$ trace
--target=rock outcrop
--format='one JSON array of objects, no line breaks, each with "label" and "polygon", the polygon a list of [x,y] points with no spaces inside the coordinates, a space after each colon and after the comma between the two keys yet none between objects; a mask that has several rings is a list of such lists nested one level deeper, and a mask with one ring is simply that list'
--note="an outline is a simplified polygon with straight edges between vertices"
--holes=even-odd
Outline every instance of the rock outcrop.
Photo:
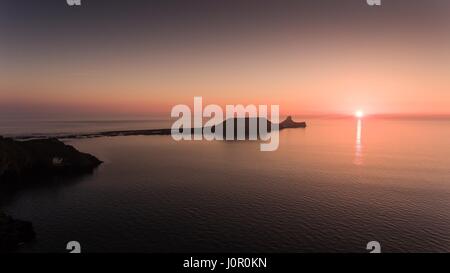
[{"label": "rock outcrop", "polygon": [[[30,179],[39,176],[50,176],[58,174],[72,174],[76,175],[91,171],[102,162],[92,155],[80,152],[73,147],[62,142],[56,139],[40,139],[24,141],[19,141],[8,138],[4,138],[0,136],[0,187],[3,184],[16,186],[21,183],[15,182],[30,182],[35,183],[38,179]],[[35,238],[35,233],[31,222],[14,219],[0,211],[0,252],[5,252],[12,251],[19,245],[30,241]]]},{"label": "rock outcrop", "polygon": [[4,138],[0,136],[0,183],[11,180],[14,180],[36,175],[49,175],[65,173],[75,174],[90,171],[102,163],[102,162],[92,155],[80,152],[73,147],[62,142],[56,139],[40,139],[24,141],[18,141],[8,138]]},{"label": "rock outcrop", "polygon": [[280,130],[290,128],[305,128],[307,127],[306,122],[297,122],[293,121],[292,117],[290,116],[288,116],[285,120],[280,123],[279,126]]},{"label": "rock outcrop", "polygon": [[[272,122],[265,118],[259,117],[252,118],[247,117],[243,118],[236,118],[228,119],[217,125],[222,126],[223,134],[225,138],[226,134],[227,123],[232,123],[234,128],[234,138],[237,138],[238,130],[239,123],[243,125],[245,138],[249,138],[252,133],[254,134],[255,132],[251,132],[251,127],[255,125],[256,130],[256,138],[260,137],[260,126],[265,126],[263,131],[270,132],[272,129]],[[303,122],[297,122],[293,121],[291,116],[288,116],[287,119],[278,124],[278,130],[281,130],[291,128],[305,128],[307,123]],[[217,126],[212,126],[211,131],[215,133],[215,127]]]},{"label": "rock outcrop", "polygon": [[12,251],[16,248],[21,244],[26,243],[32,241],[35,237],[35,233],[31,222],[14,219],[0,211],[0,252],[7,252]]}]

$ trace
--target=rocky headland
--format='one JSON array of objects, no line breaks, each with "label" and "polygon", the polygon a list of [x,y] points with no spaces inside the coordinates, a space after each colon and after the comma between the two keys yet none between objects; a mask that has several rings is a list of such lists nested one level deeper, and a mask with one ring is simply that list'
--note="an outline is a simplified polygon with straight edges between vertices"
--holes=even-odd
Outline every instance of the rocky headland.
[{"label": "rocky headland", "polygon": [[[62,142],[56,139],[42,139],[23,141],[19,141],[8,138],[4,138],[0,136],[0,186],[18,186],[18,184],[34,183],[39,179],[33,179],[38,176],[45,178],[45,177],[54,175],[79,174],[91,171],[103,162],[92,155],[80,152],[73,147]],[[21,244],[32,241],[35,237],[35,233],[31,222],[15,219],[0,210],[0,252],[14,251]]]},{"label": "rocky headland", "polygon": [[80,152],[73,147],[53,138],[49,139],[39,139],[23,141],[19,141],[8,138],[4,138],[0,136],[0,183],[6,183],[10,181],[23,180],[31,176],[40,175],[44,176],[49,175],[69,173],[74,174],[86,172],[90,171],[102,163],[101,161],[92,155]]}]

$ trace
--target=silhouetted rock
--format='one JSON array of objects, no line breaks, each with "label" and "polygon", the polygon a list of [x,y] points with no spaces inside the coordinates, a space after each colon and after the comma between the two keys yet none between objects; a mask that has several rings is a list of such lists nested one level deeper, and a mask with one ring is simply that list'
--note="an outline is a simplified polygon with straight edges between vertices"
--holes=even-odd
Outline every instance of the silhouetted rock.
[{"label": "silhouetted rock", "polygon": [[33,229],[32,223],[20,220],[16,220],[0,211],[0,252],[6,252],[14,250],[18,246],[23,243],[31,242],[35,237],[35,233]]},{"label": "silhouetted rock", "polygon": [[279,126],[280,130],[288,128],[306,128],[306,122],[297,122],[293,121],[292,117],[290,116],[288,116],[285,120],[280,123]]},{"label": "silhouetted rock", "polygon": [[[216,128],[222,128],[222,134],[224,139],[238,139],[238,131],[242,132],[245,139],[251,138],[252,137],[257,138],[261,137],[260,134],[260,126],[266,125],[263,131],[267,132],[271,132],[271,122],[265,118],[255,117],[253,118],[247,117],[243,118],[231,118],[224,121],[216,125],[211,127],[210,130],[212,133],[216,133]],[[233,134],[227,137],[227,126],[233,126]],[[254,128],[255,131],[252,131],[251,128]]]},{"label": "silhouetted rock", "polygon": [[[0,184],[5,183],[5,185],[18,185],[17,181],[36,183],[40,179],[34,179],[36,175],[45,177],[57,174],[72,174],[76,175],[91,171],[103,162],[89,154],[79,152],[75,148],[56,139],[39,139],[24,141],[19,141],[8,138],[4,138],[0,136]],[[33,240],[35,236],[32,223],[20,220],[16,220],[0,211],[0,252],[10,251],[15,249],[19,245]]]},{"label": "silhouetted rock", "polygon": [[[228,119],[221,123],[216,126],[222,126],[223,126],[223,135],[225,138],[228,123],[233,123],[234,131],[234,138],[238,137],[237,136],[238,129],[245,129],[245,138],[252,136],[251,128],[253,125],[256,129],[257,135],[256,133],[255,137],[261,137],[260,133],[262,128],[262,132],[271,132],[272,128],[272,122],[265,118],[259,117],[252,118],[248,117],[243,118],[236,118]],[[306,122],[293,122],[291,115],[285,120],[278,124],[278,130],[281,130],[289,128],[306,128]],[[212,126],[212,132],[215,132],[215,126]],[[238,128],[241,126],[242,128]],[[263,128],[259,127],[263,126]]]},{"label": "silhouetted rock", "polygon": [[95,157],[89,154],[79,152],[75,148],[56,139],[40,139],[24,141],[18,141],[8,138],[0,137],[0,182],[25,178],[36,174],[45,175],[49,175],[61,173],[71,173],[75,174],[89,171],[103,163]]}]

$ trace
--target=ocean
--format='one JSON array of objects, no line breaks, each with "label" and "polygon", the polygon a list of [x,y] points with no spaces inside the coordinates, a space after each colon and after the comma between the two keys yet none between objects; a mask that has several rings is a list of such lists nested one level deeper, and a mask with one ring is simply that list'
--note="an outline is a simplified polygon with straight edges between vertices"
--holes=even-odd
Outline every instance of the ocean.
[{"label": "ocean", "polygon": [[[383,252],[450,252],[450,120],[388,119],[365,118],[361,120],[343,118],[339,119],[307,119],[308,127],[304,129],[288,129],[281,131],[279,149],[273,152],[260,152],[259,141],[175,141],[169,136],[140,136],[110,137],[64,140],[81,151],[95,155],[104,163],[91,174],[69,178],[55,177],[15,192],[3,192],[0,204],[2,209],[16,218],[32,221],[37,234],[35,242],[19,247],[19,252],[67,252],[66,245],[69,241],[79,241],[83,252],[316,252],[368,252],[365,247],[369,241],[378,241]],[[112,130],[165,128],[171,125],[169,121],[70,121],[0,122],[0,134],[11,136],[25,134],[52,134]]]}]

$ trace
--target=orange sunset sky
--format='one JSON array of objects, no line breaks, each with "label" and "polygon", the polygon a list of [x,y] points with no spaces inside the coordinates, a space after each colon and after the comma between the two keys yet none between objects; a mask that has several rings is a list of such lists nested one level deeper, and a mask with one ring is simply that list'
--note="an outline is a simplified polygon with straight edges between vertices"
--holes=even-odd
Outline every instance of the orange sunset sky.
[{"label": "orange sunset sky", "polygon": [[390,1],[379,7],[368,7],[364,1],[352,0],[343,1],[268,1],[264,4],[248,1],[216,4],[206,1],[193,1],[189,4],[177,1],[156,1],[128,3],[124,1],[91,1],[76,9],[67,7],[62,1],[24,5],[9,1],[0,10],[1,35],[0,52],[0,118],[41,117],[51,118],[64,117],[169,117],[171,107],[177,104],[192,104],[194,96],[203,96],[204,104],[279,104],[282,114],[303,115],[347,115],[360,108],[371,114],[450,115],[450,5],[448,1]]}]

